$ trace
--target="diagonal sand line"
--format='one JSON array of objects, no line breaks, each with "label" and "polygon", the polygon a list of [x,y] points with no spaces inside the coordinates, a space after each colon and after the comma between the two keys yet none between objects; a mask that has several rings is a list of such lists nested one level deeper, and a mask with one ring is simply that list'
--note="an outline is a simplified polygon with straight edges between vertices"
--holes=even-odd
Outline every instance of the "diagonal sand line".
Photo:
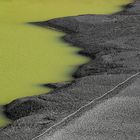
[{"label": "diagonal sand line", "polygon": [[71,118],[72,117],[81,111],[85,108],[89,106],[95,102],[102,99],[103,98],[107,96],[105,95],[107,95],[118,88],[122,85],[123,85],[128,82],[132,80],[132,79],[136,79],[139,74],[140,76],[140,72],[137,73],[131,76],[124,81],[120,83],[116,86],[107,92],[103,95],[95,99],[83,106],[73,113],[64,118],[59,122],[55,124],[49,128],[41,134],[33,138],[32,140],[36,140],[42,136],[47,133],[54,128],[60,125]]}]

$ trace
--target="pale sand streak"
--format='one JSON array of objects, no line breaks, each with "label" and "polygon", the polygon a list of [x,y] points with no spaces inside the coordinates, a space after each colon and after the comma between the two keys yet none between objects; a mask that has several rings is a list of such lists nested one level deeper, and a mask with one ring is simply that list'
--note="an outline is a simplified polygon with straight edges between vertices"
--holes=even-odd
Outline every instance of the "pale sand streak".
[{"label": "pale sand streak", "polygon": [[137,73],[131,76],[124,81],[120,83],[112,89],[107,92],[103,95],[98,98],[95,99],[83,106],[73,113],[69,115],[63,119],[59,122],[55,124],[49,128],[41,134],[33,138],[32,140],[36,140],[36,139],[41,137],[42,136],[46,133],[53,129],[54,128],[62,123],[68,119],[69,119],[84,108],[88,107],[89,106],[97,100],[100,100],[101,99],[108,94],[113,91],[120,86],[126,82],[130,80],[135,77],[137,77],[140,73],[140,72]]}]

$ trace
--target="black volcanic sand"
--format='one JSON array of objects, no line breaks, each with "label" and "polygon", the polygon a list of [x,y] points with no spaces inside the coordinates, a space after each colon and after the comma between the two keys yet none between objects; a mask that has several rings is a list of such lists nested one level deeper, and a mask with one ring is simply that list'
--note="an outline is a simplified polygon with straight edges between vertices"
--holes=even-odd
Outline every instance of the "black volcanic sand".
[{"label": "black volcanic sand", "polygon": [[[45,27],[52,27],[63,31],[67,33],[62,39],[71,44],[78,47],[83,48],[83,49],[79,54],[88,56],[91,58],[90,62],[79,67],[73,75],[75,80],[71,82],[62,83],[46,84],[45,86],[53,87],[54,89],[52,92],[45,94],[37,96],[18,99],[14,101],[9,104],[4,106],[5,112],[8,118],[9,118],[15,121],[12,124],[0,130],[0,140],[30,140],[41,133],[54,124],[78,109],[92,100],[102,95],[114,87],[121,82],[122,82],[132,75],[140,71],[140,46],[139,48],[140,40],[140,2],[139,0],[133,5],[125,6],[126,8],[124,11],[113,15],[87,15],[72,17],[60,18],[42,22],[34,23],[35,25]],[[125,85],[121,88],[124,88],[133,82],[134,78],[129,84]],[[121,91],[118,91],[114,94],[117,94]]]}]

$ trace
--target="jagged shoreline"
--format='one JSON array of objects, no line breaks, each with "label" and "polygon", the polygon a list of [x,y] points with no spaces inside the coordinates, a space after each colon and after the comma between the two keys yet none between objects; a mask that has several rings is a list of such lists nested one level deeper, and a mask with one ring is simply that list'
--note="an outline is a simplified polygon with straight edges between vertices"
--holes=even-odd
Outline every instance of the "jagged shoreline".
[{"label": "jagged shoreline", "polygon": [[50,86],[54,86],[56,90],[47,94],[15,100],[9,104],[4,106],[6,115],[11,119],[15,121],[10,125],[0,131],[0,137],[4,140],[13,139],[17,140],[24,139],[31,139],[39,134],[60,120],[76,110],[81,106],[89,102],[95,98],[99,97],[119,83],[123,81],[132,75],[140,70],[139,57],[140,52],[139,43],[140,43],[139,39],[139,23],[140,19],[139,15],[140,11],[136,10],[135,12],[135,5],[140,3],[138,0],[130,9],[128,5],[123,12],[112,15],[101,15],[103,16],[95,15],[86,15],[80,16],[55,19],[45,22],[34,23],[40,26],[47,26],[55,28],[63,31],[67,33],[67,35],[63,37],[63,40],[75,46],[83,49],[80,54],[88,56],[92,59],[90,62],[79,67],[77,71],[72,76],[76,79],[70,83],[50,84]]}]

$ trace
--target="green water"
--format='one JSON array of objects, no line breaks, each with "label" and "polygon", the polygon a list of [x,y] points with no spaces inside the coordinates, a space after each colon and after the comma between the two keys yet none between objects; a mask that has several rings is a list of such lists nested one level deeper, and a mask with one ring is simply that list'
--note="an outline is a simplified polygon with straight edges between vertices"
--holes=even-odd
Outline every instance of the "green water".
[{"label": "green water", "polygon": [[[38,85],[50,82],[59,82],[63,81],[72,80],[71,75],[77,66],[84,63],[88,61],[88,58],[75,54],[79,51],[79,49],[71,46],[61,41],[60,42],[60,37],[64,35],[63,33],[26,24],[27,22],[40,21],[61,17],[74,15],[85,14],[109,14],[121,10],[119,6],[127,3],[133,0],[108,0],[106,3],[106,0],[0,0],[0,105],[5,104],[17,98],[35,95],[48,92],[49,90]],[[8,121],[5,117],[1,115],[0,118],[0,126],[6,125]]]}]

